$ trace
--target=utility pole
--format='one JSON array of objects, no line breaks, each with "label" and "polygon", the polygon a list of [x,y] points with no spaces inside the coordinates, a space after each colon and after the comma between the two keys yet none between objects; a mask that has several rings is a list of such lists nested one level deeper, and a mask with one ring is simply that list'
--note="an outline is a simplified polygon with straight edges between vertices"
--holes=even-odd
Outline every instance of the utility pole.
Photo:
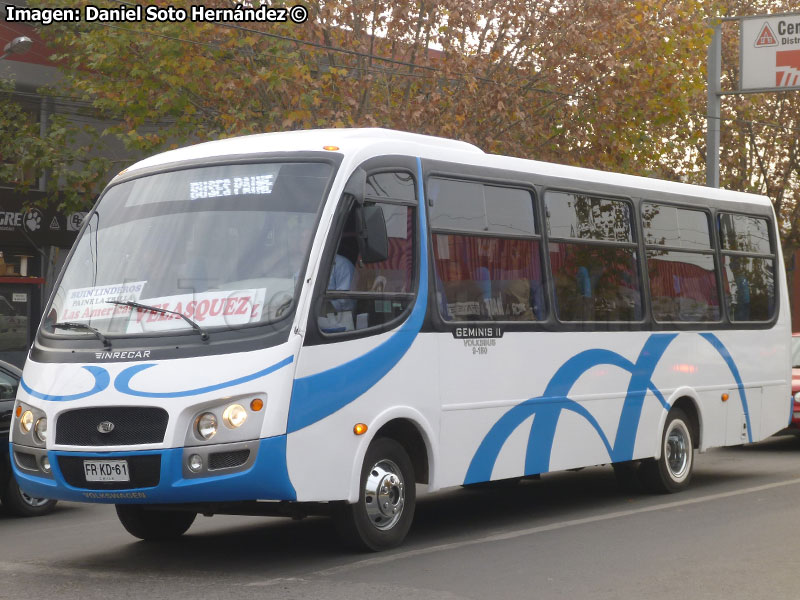
[{"label": "utility pole", "polygon": [[706,186],[718,188],[720,184],[719,167],[721,109],[720,87],[721,77],[721,26],[718,21],[713,28],[713,35],[711,43],[708,49],[707,66],[707,86],[708,91],[707,100],[707,131],[706,142],[707,146],[706,169]]}]

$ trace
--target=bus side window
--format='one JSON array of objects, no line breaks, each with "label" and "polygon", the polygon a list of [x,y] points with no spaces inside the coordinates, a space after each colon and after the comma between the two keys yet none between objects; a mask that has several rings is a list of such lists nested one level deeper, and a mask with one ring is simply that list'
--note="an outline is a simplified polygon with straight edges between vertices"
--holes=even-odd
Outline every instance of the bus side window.
[{"label": "bus side window", "polygon": [[346,220],[344,229],[339,239],[329,275],[326,289],[328,293],[327,297],[323,304],[321,314],[317,317],[321,331],[328,333],[335,333],[354,330],[355,326],[355,315],[356,301],[350,298],[338,297],[330,292],[347,292],[351,290],[356,263],[358,259],[358,248],[355,236],[355,207],[352,208]]},{"label": "bus side window", "polygon": [[429,185],[433,200],[431,215],[437,303],[442,319],[446,321],[537,321],[545,318],[541,262],[540,239],[535,226],[532,194],[528,190],[490,185],[479,182],[431,178]]},{"label": "bus side window", "polygon": [[384,172],[368,175],[365,204],[381,206],[386,225],[388,240],[388,258],[379,262],[365,262],[360,254],[356,234],[356,207],[352,208],[339,235],[336,251],[328,276],[328,285],[317,318],[320,331],[325,334],[337,334],[363,330],[388,324],[404,314],[414,300],[416,220],[414,178],[405,172]]},{"label": "bus side window", "polygon": [[776,292],[775,287],[775,269],[776,261],[770,234],[770,223],[766,218],[721,212],[718,223],[721,243],[723,282],[723,288],[729,319],[735,322],[760,321],[768,321],[774,316]]},{"label": "bus side window", "polygon": [[545,195],[547,225],[550,236],[549,254],[556,292],[556,313],[559,321],[572,322],[637,321],[642,318],[642,293],[638,273],[638,258],[631,225],[631,206],[625,201],[557,191],[548,191]]},{"label": "bus side window", "polygon": [[717,270],[710,233],[708,212],[654,203],[644,202],[642,206],[642,218],[653,318],[660,322],[707,322],[719,321],[721,317],[720,298],[717,281]]}]

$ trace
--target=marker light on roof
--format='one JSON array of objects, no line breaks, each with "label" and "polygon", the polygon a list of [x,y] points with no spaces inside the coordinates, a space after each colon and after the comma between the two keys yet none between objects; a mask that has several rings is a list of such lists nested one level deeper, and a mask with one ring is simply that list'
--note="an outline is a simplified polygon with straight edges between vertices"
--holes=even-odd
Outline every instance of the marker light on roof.
[{"label": "marker light on roof", "polygon": [[324,148],[322,149],[329,151],[335,151],[339,150],[339,147],[337,146],[327,145],[322,147]]}]

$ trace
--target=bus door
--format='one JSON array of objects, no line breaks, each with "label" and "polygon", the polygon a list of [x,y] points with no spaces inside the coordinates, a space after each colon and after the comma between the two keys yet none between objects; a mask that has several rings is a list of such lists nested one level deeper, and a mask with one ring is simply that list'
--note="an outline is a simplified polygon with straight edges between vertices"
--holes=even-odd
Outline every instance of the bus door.
[{"label": "bus door", "polygon": [[[362,166],[365,176],[363,199],[344,193],[339,202],[320,265],[303,348],[298,363],[297,378],[289,419],[289,431],[299,448],[304,442],[314,446],[322,434],[330,451],[315,458],[321,468],[311,470],[300,468],[292,476],[298,492],[305,487],[347,492],[354,460],[363,449],[361,442],[374,436],[377,419],[387,419],[410,408],[421,413],[434,429],[438,424],[436,389],[429,384],[435,377],[435,364],[429,359],[432,354],[421,349],[427,343],[421,332],[427,307],[427,263],[419,257],[428,251],[421,243],[418,203],[416,160],[403,158],[389,163],[385,158]],[[380,252],[364,239],[376,224],[384,226],[385,248]],[[355,423],[370,424],[370,434],[365,438],[352,435]],[[306,402],[314,405],[307,410],[301,405]]]}]

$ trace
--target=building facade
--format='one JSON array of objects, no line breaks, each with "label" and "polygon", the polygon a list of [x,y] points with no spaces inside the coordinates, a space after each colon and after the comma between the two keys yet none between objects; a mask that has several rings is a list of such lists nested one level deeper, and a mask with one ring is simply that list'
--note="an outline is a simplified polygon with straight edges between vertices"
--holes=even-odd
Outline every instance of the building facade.
[{"label": "building facade", "polygon": [[[68,252],[76,237],[85,213],[63,214],[54,209],[41,208],[44,204],[46,180],[43,174],[32,189],[20,191],[14,181],[0,181],[0,359],[22,366],[53,284]],[[22,24],[6,23],[0,30],[0,49],[13,39],[24,34],[35,42],[29,51],[20,55],[9,55],[0,61],[0,80],[13,81],[13,90],[1,90],[0,103],[17,102],[40,124],[40,131],[45,132],[53,106],[52,100],[37,93],[42,86],[56,82],[60,77],[59,71],[47,58],[49,52],[32,27]],[[4,153],[13,154],[0,142],[0,161]],[[48,206],[59,204],[51,201]]]}]

